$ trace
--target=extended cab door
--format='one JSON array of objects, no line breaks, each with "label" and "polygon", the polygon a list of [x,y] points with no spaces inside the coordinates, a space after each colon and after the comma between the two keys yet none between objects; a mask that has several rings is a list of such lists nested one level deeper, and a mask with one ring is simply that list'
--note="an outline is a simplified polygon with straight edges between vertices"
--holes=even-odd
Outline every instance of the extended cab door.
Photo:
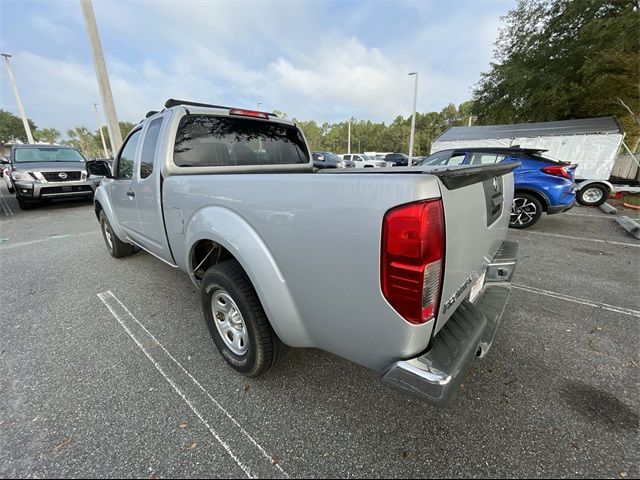
[{"label": "extended cab door", "polygon": [[139,128],[132,131],[126,139],[117,156],[114,163],[114,179],[110,186],[110,197],[113,208],[114,214],[118,223],[129,239],[136,243],[138,242],[142,232],[141,224],[138,216],[138,212],[132,183],[133,183],[135,159],[138,152],[142,129]]},{"label": "extended cab door", "polygon": [[171,112],[167,112],[148,121],[144,128],[139,161],[136,165],[136,170],[132,184],[132,189],[135,193],[136,202],[141,226],[139,241],[140,246],[167,262],[173,265],[173,260],[165,233],[163,217],[163,208],[161,196],[161,158],[168,153],[163,150],[168,148],[162,140],[165,136],[166,120]]}]

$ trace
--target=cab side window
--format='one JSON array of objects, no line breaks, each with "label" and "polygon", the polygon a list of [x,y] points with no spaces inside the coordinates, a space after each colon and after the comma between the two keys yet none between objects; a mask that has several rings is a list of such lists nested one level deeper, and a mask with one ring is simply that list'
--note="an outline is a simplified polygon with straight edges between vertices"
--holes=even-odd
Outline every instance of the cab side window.
[{"label": "cab side window", "polygon": [[119,179],[133,179],[135,155],[141,135],[141,130],[137,130],[129,137],[122,150],[118,158],[118,162],[116,176]]},{"label": "cab side window", "polygon": [[156,150],[156,146],[158,142],[158,138],[163,118],[158,118],[151,122],[147,130],[144,140],[141,153],[140,172],[140,178],[144,179],[148,177],[152,174],[155,154]]}]

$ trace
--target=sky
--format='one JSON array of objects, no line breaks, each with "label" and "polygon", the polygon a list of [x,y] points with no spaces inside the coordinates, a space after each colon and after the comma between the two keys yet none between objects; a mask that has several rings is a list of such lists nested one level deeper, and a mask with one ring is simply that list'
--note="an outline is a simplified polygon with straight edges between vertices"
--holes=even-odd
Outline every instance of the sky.
[{"label": "sky", "polygon": [[[515,5],[515,0],[408,0],[331,1],[309,0],[286,1],[148,0],[92,0],[119,120],[138,122],[150,110],[160,110],[168,97],[239,107],[284,111],[290,118],[334,122],[353,118],[389,122],[399,115],[411,115],[414,79],[407,73],[419,71],[418,112],[438,111],[450,102],[457,104],[470,99],[472,87],[489,67],[502,16]],[[26,111],[39,128],[53,127],[63,132],[78,125],[97,128],[93,103],[101,103],[91,52],[79,0],[0,0],[0,51],[12,53],[13,68]],[[9,84],[5,65],[0,66],[0,108],[18,113],[16,101]]]}]

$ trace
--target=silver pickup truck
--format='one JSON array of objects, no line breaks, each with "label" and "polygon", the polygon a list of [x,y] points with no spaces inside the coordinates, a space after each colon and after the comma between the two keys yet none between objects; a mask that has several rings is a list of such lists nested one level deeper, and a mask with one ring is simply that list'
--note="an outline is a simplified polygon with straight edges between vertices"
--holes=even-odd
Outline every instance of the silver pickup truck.
[{"label": "silver pickup truck", "polygon": [[203,312],[213,341],[230,367],[251,378],[268,371],[282,356],[286,347],[317,347],[377,371],[383,383],[441,407],[451,400],[474,358],[487,354],[506,303],[517,258],[517,244],[505,240],[513,195],[513,170],[518,164],[463,167],[313,170],[310,152],[301,130],[292,122],[263,112],[169,100],[161,112],[151,112],[128,136],[114,162],[113,172],[106,175],[95,194],[95,209],[109,254],[117,258],[133,254],[137,246],[185,273],[200,290]]}]

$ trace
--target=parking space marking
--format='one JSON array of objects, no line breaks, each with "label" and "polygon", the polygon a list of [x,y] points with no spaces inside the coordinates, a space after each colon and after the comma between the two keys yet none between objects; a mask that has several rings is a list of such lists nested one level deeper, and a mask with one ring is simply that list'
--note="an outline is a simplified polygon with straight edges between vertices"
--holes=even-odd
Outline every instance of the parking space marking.
[{"label": "parking space marking", "polygon": [[[148,352],[127,326],[124,321],[131,321],[137,324],[153,341],[164,353],[208,398],[239,430],[269,463],[273,464],[272,458],[264,449],[213,397],[178,361],[158,340],[119,300],[110,290],[97,295],[125,330],[165,379],[209,430],[210,432],[242,469],[249,478],[253,478],[250,471],[233,453],[229,447],[210,426],[175,383],[164,371],[158,363]],[[290,477],[276,462],[273,466],[285,477]]]},{"label": "parking space marking", "polygon": [[3,213],[7,216],[13,216],[14,214],[7,200],[7,197],[5,197],[4,193],[0,191],[0,204],[2,208]]},{"label": "parking space marking", "polygon": [[56,235],[52,235],[48,237],[40,239],[27,241],[4,245],[0,246],[0,250],[4,250],[9,249],[27,246],[53,240],[58,240],[62,239],[84,237],[99,234],[99,231],[93,231],[89,232],[85,232],[76,234]]},{"label": "parking space marking", "polygon": [[513,288],[525,291],[555,298],[575,303],[623,314],[640,318],[640,311],[635,310],[603,303],[570,296],[559,293],[533,287],[512,283]]},{"label": "parking space marking", "polygon": [[517,232],[517,233],[529,235],[536,235],[553,237],[569,239],[574,240],[586,241],[624,246],[640,248],[640,243],[629,243],[606,240],[597,239],[585,237],[580,237],[542,232],[529,231],[525,232]]}]

